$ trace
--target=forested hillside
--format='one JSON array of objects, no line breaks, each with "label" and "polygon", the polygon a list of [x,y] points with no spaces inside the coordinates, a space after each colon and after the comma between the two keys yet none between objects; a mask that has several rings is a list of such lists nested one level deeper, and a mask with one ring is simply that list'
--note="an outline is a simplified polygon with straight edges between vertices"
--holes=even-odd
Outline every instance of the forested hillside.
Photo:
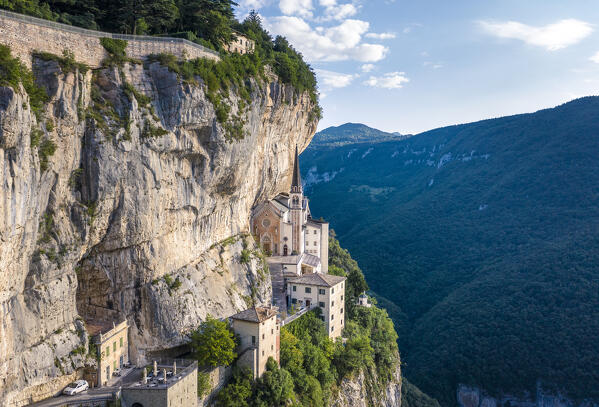
[{"label": "forested hillside", "polygon": [[305,172],[313,175],[308,191],[315,216],[325,215],[336,227],[339,239],[361,264],[370,286],[381,298],[401,333],[399,340],[406,378],[445,405],[453,405],[458,383],[477,385],[492,393],[534,391],[538,379],[546,389],[557,389],[574,398],[599,398],[599,265],[599,97],[589,97],[536,113],[438,129],[398,141],[318,147],[318,141],[302,155]]}]

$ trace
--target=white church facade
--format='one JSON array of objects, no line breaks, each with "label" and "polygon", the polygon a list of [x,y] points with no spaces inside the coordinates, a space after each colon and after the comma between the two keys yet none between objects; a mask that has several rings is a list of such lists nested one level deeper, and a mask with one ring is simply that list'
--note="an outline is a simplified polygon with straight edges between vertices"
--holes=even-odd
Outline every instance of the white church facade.
[{"label": "white church facade", "polygon": [[281,193],[274,198],[258,205],[252,210],[251,227],[252,233],[269,257],[269,262],[275,262],[281,264],[285,272],[300,275],[308,273],[328,273],[328,251],[329,223],[321,220],[312,219],[310,210],[308,198],[304,196],[300,173],[298,153],[296,147],[295,158],[291,188],[289,193]]}]

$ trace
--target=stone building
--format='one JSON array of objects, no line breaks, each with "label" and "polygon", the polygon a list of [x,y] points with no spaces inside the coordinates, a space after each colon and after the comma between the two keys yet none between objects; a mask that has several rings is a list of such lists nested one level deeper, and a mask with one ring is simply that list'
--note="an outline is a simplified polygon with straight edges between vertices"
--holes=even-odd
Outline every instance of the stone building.
[{"label": "stone building", "polygon": [[97,350],[98,358],[97,381],[97,386],[100,387],[107,385],[111,378],[113,373],[118,369],[122,369],[124,365],[129,363],[128,336],[128,320],[124,320],[118,324],[102,321],[86,321],[87,329]]},{"label": "stone building", "polygon": [[364,293],[362,293],[358,298],[356,304],[356,305],[368,308],[369,308],[373,305],[369,302],[368,296]]},{"label": "stone building", "polygon": [[280,327],[277,321],[277,310],[274,308],[258,307],[254,307],[236,314],[231,317],[233,331],[240,337],[240,342],[238,353],[240,355],[238,364],[249,367],[254,374],[254,378],[260,377],[266,369],[266,364],[270,356],[278,363],[280,362]]},{"label": "stone building", "polygon": [[255,48],[255,42],[239,33],[235,32],[235,37],[230,43],[226,45],[225,49],[226,48],[228,52],[233,53],[245,54],[254,52]]},{"label": "stone building", "polygon": [[197,407],[198,403],[197,393],[198,377],[197,361],[179,359],[173,362],[155,363],[155,372],[151,379],[142,378],[142,381],[122,388],[121,393],[121,407]]},{"label": "stone building", "polygon": [[311,218],[308,198],[304,196],[300,172],[298,152],[296,147],[295,158],[291,189],[289,194],[281,193],[273,199],[257,205],[252,211],[251,226],[252,233],[265,251],[269,256],[269,263],[277,263],[284,266],[285,271],[299,275],[306,273],[328,273],[328,253],[329,223]]},{"label": "stone building", "polygon": [[291,278],[287,282],[287,296],[288,302],[291,307],[302,308],[308,308],[318,306],[322,312],[322,318],[330,338],[334,339],[340,336],[345,325],[344,320],[345,316],[344,309],[345,291],[346,277],[337,276],[328,274],[323,274],[313,273]]}]

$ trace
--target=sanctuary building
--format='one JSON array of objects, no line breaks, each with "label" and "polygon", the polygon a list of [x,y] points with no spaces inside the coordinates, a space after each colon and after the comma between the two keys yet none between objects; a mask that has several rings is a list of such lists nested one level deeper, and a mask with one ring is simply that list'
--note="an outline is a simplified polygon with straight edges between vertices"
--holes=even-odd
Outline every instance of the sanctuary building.
[{"label": "sanctuary building", "polygon": [[310,273],[328,273],[328,251],[329,223],[321,220],[312,219],[308,198],[304,196],[300,172],[298,152],[296,147],[292,181],[290,193],[281,193],[274,198],[258,205],[252,210],[251,225],[252,233],[270,258],[269,262],[280,263],[285,271],[299,275]]}]

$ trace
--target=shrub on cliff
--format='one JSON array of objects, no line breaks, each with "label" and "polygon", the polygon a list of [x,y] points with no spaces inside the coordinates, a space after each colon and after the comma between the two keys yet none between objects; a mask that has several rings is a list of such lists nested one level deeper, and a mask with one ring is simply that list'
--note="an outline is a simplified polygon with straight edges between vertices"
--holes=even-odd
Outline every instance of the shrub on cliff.
[{"label": "shrub on cliff", "polygon": [[194,331],[190,334],[190,343],[191,349],[200,366],[227,366],[231,364],[237,356],[235,352],[236,344],[235,337],[227,322],[217,320],[209,315],[206,321],[201,324],[199,328]]},{"label": "shrub on cliff", "polygon": [[30,98],[29,103],[32,110],[36,115],[39,115],[44,104],[48,98],[44,89],[36,85],[34,79],[34,75],[19,59],[12,56],[10,48],[4,45],[0,45],[0,86],[9,86],[18,91],[20,82]]}]

